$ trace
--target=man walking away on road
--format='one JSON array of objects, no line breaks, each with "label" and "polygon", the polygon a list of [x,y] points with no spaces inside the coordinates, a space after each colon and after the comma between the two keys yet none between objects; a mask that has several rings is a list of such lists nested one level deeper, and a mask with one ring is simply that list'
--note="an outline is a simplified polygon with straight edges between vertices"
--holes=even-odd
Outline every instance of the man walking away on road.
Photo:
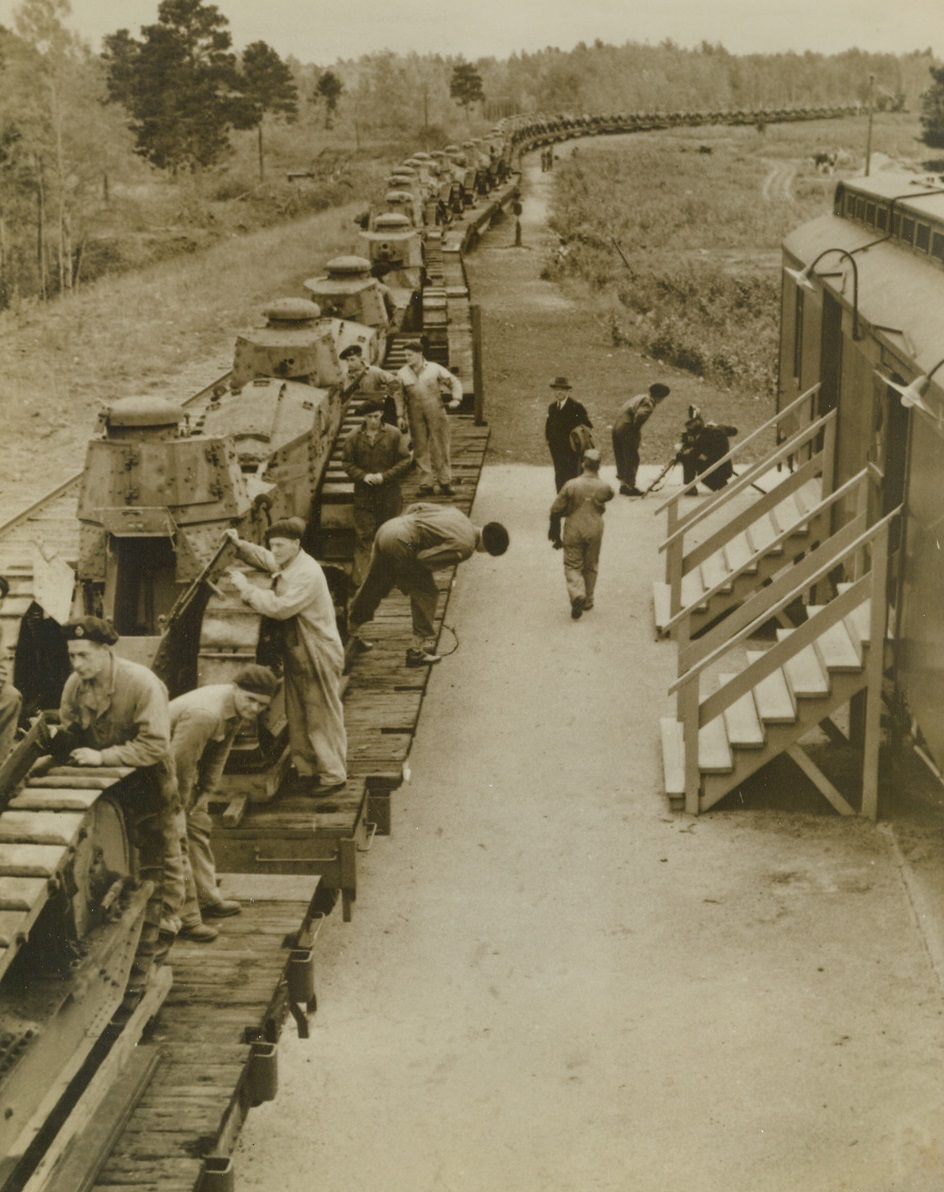
[{"label": "man walking away on road", "polygon": [[239,538],[234,529],[226,531],[241,559],[273,578],[269,589],[254,585],[241,571],[231,569],[227,574],[244,602],[261,615],[281,622],[286,706],[291,754],[298,780],[296,792],[319,797],[337,791],[346,781],[346,739],[341,692],[344,656],[331,595],[322,567],[300,547],[305,525],[301,518],[294,517],[273,523],[266,532],[268,550]]},{"label": "man walking away on road", "polygon": [[[582,475],[565,483],[551,508],[548,536],[555,549],[563,547],[565,580],[571,605],[571,617],[576,620],[594,605],[594,596],[604,524],[603,519],[606,503],[615,496],[611,486],[599,477],[601,457],[598,450],[590,449],[583,454]],[[561,534],[562,516],[566,520]]]},{"label": "man walking away on road", "polygon": [[633,496],[644,495],[636,486],[636,478],[640,460],[641,431],[643,426],[654,411],[657,405],[669,395],[671,388],[661,383],[653,383],[647,393],[634,396],[622,406],[612,427],[612,439],[618,479],[620,483],[619,492],[624,495]]},{"label": "man walking away on road", "polygon": [[555,474],[555,491],[559,491],[565,482],[579,475],[583,451],[573,445],[572,434],[579,428],[593,429],[585,406],[570,397],[571,385],[566,377],[558,376],[549,386],[556,391],[556,399],[549,404],[545,428],[545,435],[553,462]]},{"label": "man walking away on road", "polygon": [[354,483],[353,514],[355,545],[352,577],[355,588],[362,583],[366,575],[376,530],[386,521],[400,514],[402,507],[400,480],[410,470],[412,459],[403,436],[395,427],[382,425],[383,405],[379,402],[368,402],[362,408],[364,424],[350,433],[342,446],[342,461],[345,472]]},{"label": "man walking away on road", "polygon": [[181,928],[179,936],[199,942],[211,942],[219,932],[203,922],[206,917],[225,917],[241,913],[239,901],[221,898],[217,882],[215,860],[210,843],[212,824],[207,804],[218,789],[231,748],[242,726],[253,723],[269,705],[278,688],[278,680],[269,668],[253,664],[243,668],[232,682],[199,687],[170,701],[171,747],[180,804],[177,827],[181,839],[183,862],[179,893]]},{"label": "man walking away on road", "polygon": [[438,595],[433,572],[467,560],[476,551],[498,556],[506,551],[509,541],[507,530],[500,523],[491,522],[478,529],[458,508],[432,503],[417,503],[410,506],[403,515],[385,522],[377,532],[366,578],[354,597],[349,613],[349,625],[352,636],[360,640],[362,626],[371,619],[380,603],[396,585],[411,601],[413,639],[406,658],[408,668],[436,664],[441,659],[429,647],[435,639],[434,621]]},{"label": "man walking away on road", "polygon": [[404,345],[407,362],[396,375],[403,389],[410,423],[415,458],[420,472],[419,494],[428,495],[434,492],[434,478],[439,484],[439,493],[453,495],[450,449],[450,429],[443,398],[444,389],[448,387],[451,397],[447,405],[450,410],[459,409],[463,395],[462,384],[459,378],[437,363],[425,360],[421,343],[412,341]]}]

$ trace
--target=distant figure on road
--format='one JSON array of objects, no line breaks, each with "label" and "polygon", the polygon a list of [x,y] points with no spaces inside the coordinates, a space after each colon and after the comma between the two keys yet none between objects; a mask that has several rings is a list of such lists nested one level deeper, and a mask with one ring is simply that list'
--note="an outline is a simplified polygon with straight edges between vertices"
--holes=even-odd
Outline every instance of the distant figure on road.
[{"label": "distant figure on road", "polygon": [[636,486],[636,478],[640,460],[641,431],[643,426],[657,407],[670,393],[670,387],[658,382],[651,385],[647,393],[634,396],[622,406],[612,428],[612,439],[620,494],[631,496],[642,496],[642,492]]},{"label": "distant figure on road", "polygon": [[441,658],[429,648],[435,637],[434,620],[438,598],[433,572],[467,560],[475,551],[497,556],[505,553],[509,540],[507,531],[501,523],[491,522],[478,529],[459,509],[445,505],[421,502],[410,505],[404,514],[385,522],[379,529],[375,538],[367,576],[355,595],[349,612],[349,630],[363,648],[372,648],[361,636],[362,626],[372,619],[380,603],[395,586],[410,598],[413,635],[406,657],[407,667],[421,667],[437,663]]},{"label": "distant figure on road", "polygon": [[[598,449],[589,449],[583,455],[581,475],[565,483],[551,507],[548,537],[555,549],[563,547],[565,580],[571,605],[571,615],[574,620],[593,607],[603,529],[603,517],[606,505],[615,495],[611,486],[599,477],[601,458]],[[560,526],[563,517],[565,521],[562,535]]]},{"label": "distant figure on road", "polygon": [[577,428],[584,427],[588,432],[593,428],[585,406],[570,397],[571,385],[567,377],[559,376],[549,386],[556,391],[556,399],[549,404],[545,428],[545,435],[553,462],[555,474],[555,491],[559,491],[566,481],[576,477],[580,472],[583,450],[592,445],[592,441],[581,444],[575,444]]}]

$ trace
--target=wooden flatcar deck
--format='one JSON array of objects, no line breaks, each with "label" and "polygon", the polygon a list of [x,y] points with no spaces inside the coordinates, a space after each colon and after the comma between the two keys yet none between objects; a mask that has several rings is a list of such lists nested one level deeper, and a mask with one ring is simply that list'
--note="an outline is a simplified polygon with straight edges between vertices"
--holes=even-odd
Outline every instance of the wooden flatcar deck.
[{"label": "wooden flatcar deck", "polygon": [[[411,635],[410,602],[396,591],[382,603],[370,631],[376,648],[356,657],[345,695],[345,719],[348,732],[348,783],[338,794],[322,799],[280,794],[268,803],[249,803],[237,825],[215,816],[213,844],[220,872],[284,874],[301,872],[320,875],[324,907],[340,893],[345,920],[350,919],[357,888],[357,853],[368,848],[375,833],[388,834],[391,828],[391,792],[401,785],[429,673],[427,668],[407,669],[404,657]],[[451,504],[470,514],[488,440],[488,428],[476,426],[471,416],[460,414],[451,417],[453,468],[458,485],[455,497],[424,498]],[[437,613],[437,630],[441,629],[455,568],[436,573],[441,596]],[[414,471],[403,485],[404,505],[416,501],[418,478]]]},{"label": "wooden flatcar deck", "polygon": [[[209,946],[176,941],[168,959],[174,982],[160,1013],[133,1054],[131,1064],[114,1089],[115,1097],[87,1122],[49,1177],[48,1187],[62,1190],[84,1188],[99,1192],[177,1192],[232,1187],[229,1156],[249,1107],[275,1096],[277,1077],[275,1045],[290,1007],[288,997],[299,989],[289,971],[311,950],[321,918],[311,911],[317,882],[303,878],[262,879],[233,874],[225,881],[224,892],[243,901],[243,913],[218,922],[221,936]],[[313,989],[312,961],[308,961],[307,981]]]}]

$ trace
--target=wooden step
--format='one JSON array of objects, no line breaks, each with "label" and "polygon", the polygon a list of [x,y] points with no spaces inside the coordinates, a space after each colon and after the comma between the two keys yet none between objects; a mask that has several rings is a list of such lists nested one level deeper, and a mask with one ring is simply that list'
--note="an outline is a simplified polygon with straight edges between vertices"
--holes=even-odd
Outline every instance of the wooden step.
[{"label": "wooden step", "polygon": [[[766,734],[759,716],[753,693],[749,691],[726,709],[723,714],[728,742],[732,747],[746,749],[760,749],[766,744]],[[723,687],[737,676],[733,674],[722,674],[719,679],[719,687]]]},{"label": "wooden step", "polygon": [[[723,549],[729,572],[736,571],[749,561],[753,554],[750,544],[744,534],[739,534],[726,543]],[[743,574],[750,575],[756,575],[758,568],[756,562],[750,566],[745,568]]]},{"label": "wooden step", "polygon": [[[796,722],[796,703],[792,692],[782,671],[778,669],[773,674],[762,680],[753,689],[757,709],[763,721],[770,724],[791,724]],[[765,651],[747,651],[748,663],[752,663],[764,656]]]},{"label": "wooden step", "polygon": [[[867,646],[870,639],[871,629],[871,600],[865,600],[843,619],[852,640]],[[841,595],[852,585],[848,583],[839,583],[836,588]],[[891,627],[889,626],[888,636],[891,637]]]},{"label": "wooden step", "polygon": [[[820,656],[829,671],[856,672],[862,668],[862,641],[856,636],[851,635],[845,621],[841,621],[823,632],[817,640]],[[810,605],[807,609],[808,618],[813,619],[825,606]]]},{"label": "wooden step", "polygon": [[666,794],[671,798],[685,796],[684,736],[683,725],[673,717],[667,717],[660,720],[662,747],[664,786]]},{"label": "wooden step", "polygon": [[706,774],[729,773],[735,768],[726,732],[723,718],[718,716],[699,730],[699,770]]},{"label": "wooden step", "polygon": [[[807,646],[786,662],[783,668],[792,691],[797,698],[821,698],[829,694],[830,687],[828,675],[824,668],[814,646]],[[777,629],[778,641],[786,640],[795,631],[787,629]]]},{"label": "wooden step", "polygon": [[797,505],[795,498],[795,494],[791,494],[786,500],[776,507],[774,511],[777,521],[783,529],[788,529],[792,535],[803,537],[809,534],[809,523],[805,510]]},{"label": "wooden step", "polygon": [[702,584],[705,591],[712,589],[719,584],[723,585],[720,590],[726,593],[732,592],[732,585],[728,579],[729,573],[725,558],[719,551],[705,559],[700,567]]},{"label": "wooden step", "polygon": [[697,568],[682,577],[681,590],[681,603],[683,608],[690,608],[694,605],[701,604],[705,589],[700,570]]},{"label": "wooden step", "polygon": [[[767,551],[772,541],[779,533],[779,529],[775,525],[770,514],[765,514],[749,525],[744,532],[752,548],[752,553]],[[770,549],[769,554],[782,554],[783,550],[782,546]]]}]

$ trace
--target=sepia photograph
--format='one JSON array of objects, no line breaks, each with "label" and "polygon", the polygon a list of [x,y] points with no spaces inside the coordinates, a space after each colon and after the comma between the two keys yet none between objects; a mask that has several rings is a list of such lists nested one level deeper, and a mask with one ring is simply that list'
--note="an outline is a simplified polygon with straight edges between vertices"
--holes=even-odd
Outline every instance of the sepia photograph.
[{"label": "sepia photograph", "polygon": [[944,20],[937,2],[677,0],[670,4],[294,3],[282,0],[0,0],[0,1161],[1,1192],[942,1192],[944,1170]]}]

